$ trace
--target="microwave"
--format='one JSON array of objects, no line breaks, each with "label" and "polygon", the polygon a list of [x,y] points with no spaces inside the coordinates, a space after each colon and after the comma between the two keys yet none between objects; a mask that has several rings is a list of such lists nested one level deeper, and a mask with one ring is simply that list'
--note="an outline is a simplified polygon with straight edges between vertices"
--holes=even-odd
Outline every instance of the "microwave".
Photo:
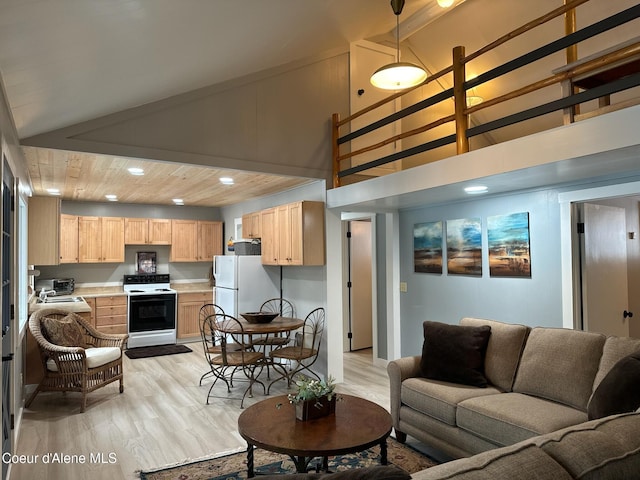
[{"label": "microwave", "polygon": [[73,278],[61,278],[59,279],[42,279],[36,280],[35,285],[36,292],[39,292],[44,289],[45,290],[50,291],[52,290],[56,292],[56,295],[60,295],[73,294],[75,286],[75,282]]}]

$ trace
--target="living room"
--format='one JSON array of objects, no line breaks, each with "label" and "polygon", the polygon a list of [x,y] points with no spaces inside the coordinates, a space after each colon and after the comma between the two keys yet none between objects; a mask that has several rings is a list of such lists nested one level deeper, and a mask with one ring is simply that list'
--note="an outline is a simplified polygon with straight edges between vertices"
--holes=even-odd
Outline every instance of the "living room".
[{"label": "living room", "polygon": [[[387,232],[378,239],[378,248],[384,253],[379,264],[380,271],[386,268],[378,290],[379,300],[377,361],[381,362],[420,350],[418,330],[423,320],[429,318],[454,323],[464,316],[477,316],[532,325],[573,327],[573,315],[567,305],[571,303],[571,287],[567,291],[565,265],[571,261],[565,250],[570,227],[565,224],[565,199],[582,190],[592,190],[593,197],[583,196],[581,200],[638,193],[637,143],[633,129],[640,114],[635,106],[623,111],[579,126],[571,127],[474,153],[449,164],[456,171],[473,171],[476,179],[490,174],[469,166],[489,157],[502,158],[540,157],[552,150],[560,150],[576,138],[587,139],[579,144],[568,147],[555,159],[558,170],[573,162],[586,173],[569,184],[551,182],[544,187],[526,188],[480,200],[476,197],[466,200],[461,197],[445,204],[425,199],[397,203],[393,212],[376,204],[380,191],[396,188],[389,184],[379,190],[379,182],[327,194],[329,249],[334,255],[329,260],[326,275],[331,281],[311,279],[326,288],[329,316],[340,320],[344,307],[339,286],[344,278],[341,258],[345,247],[340,236],[342,213],[352,211],[373,212],[379,229]],[[413,225],[427,222],[479,217],[484,222],[488,217],[513,212],[528,212],[530,221],[531,269],[534,275],[528,279],[492,278],[486,270],[481,277],[434,276],[415,273]],[[333,372],[350,385],[342,357],[343,334],[341,321],[333,320],[325,357],[328,372]],[[435,166],[427,166],[398,177],[402,193],[386,193],[385,198],[391,202],[405,194],[435,188],[425,180],[439,176]],[[107,429],[129,430],[136,421],[120,426],[106,425],[105,418],[116,419],[118,414],[110,412],[103,417],[93,420],[72,417],[71,431],[78,431],[87,423],[95,423]],[[241,213],[255,209],[255,201],[223,209],[224,221],[230,223]],[[145,385],[142,391],[151,396],[164,391],[165,384],[155,388]],[[18,143],[11,131],[6,133],[2,133],[9,138],[7,152],[17,148]],[[231,420],[220,426],[224,432],[234,432],[235,422]],[[407,293],[396,291],[399,282],[406,283]],[[635,252],[635,242],[628,238],[629,251]],[[171,370],[153,366],[149,370],[167,372]],[[629,224],[628,232],[637,231],[636,224]],[[629,218],[637,218],[637,210],[632,209]],[[127,448],[136,452],[137,445],[132,442]],[[227,445],[216,445],[216,450],[225,450]],[[501,183],[509,183],[515,177],[507,177]],[[602,188],[612,192],[603,197]],[[606,166],[620,169],[613,173]],[[417,180],[408,181],[411,176],[421,178]],[[640,310],[629,305],[629,311]]]}]

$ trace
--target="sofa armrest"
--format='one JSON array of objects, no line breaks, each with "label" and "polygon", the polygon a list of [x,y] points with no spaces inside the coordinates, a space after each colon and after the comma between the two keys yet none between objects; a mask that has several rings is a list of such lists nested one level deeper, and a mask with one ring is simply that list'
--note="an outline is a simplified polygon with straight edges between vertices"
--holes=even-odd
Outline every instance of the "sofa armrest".
[{"label": "sofa armrest", "polygon": [[387,370],[390,382],[390,411],[394,428],[397,428],[399,424],[399,410],[401,402],[401,387],[402,383],[405,379],[420,376],[420,365],[421,355],[405,357],[391,361],[387,366]]}]

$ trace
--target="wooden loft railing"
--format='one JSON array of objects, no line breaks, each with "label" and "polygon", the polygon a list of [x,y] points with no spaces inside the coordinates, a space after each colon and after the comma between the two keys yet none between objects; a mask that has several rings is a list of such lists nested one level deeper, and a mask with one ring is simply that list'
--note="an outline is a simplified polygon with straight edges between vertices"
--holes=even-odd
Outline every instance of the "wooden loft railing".
[{"label": "wooden loft railing", "polygon": [[[578,43],[626,24],[640,17],[640,5],[634,6],[579,30],[575,30],[575,8],[590,0],[565,0],[565,4],[505,35],[470,55],[466,55],[463,46],[453,48],[453,60],[451,65],[429,77],[423,84],[394,94],[341,120],[337,113],[332,117],[333,167],[334,188],[341,186],[343,178],[402,159],[455,143],[457,155],[469,151],[469,138],[553,112],[562,111],[565,123],[579,119],[579,108],[581,103],[599,99],[599,106],[610,110],[609,99],[611,94],[640,86],[640,36],[581,60],[576,59]],[[558,39],[473,78],[465,81],[466,64],[517,37],[562,15],[565,15],[565,34]],[[550,76],[476,105],[467,106],[467,92],[480,85],[508,74],[550,55],[565,50],[568,64],[554,70]],[[342,153],[341,148],[348,149],[350,141],[453,98],[453,112],[431,122],[354,150]],[[403,108],[395,113],[341,136],[341,130],[347,130],[353,120],[446,75],[453,75],[453,87]],[[550,86],[562,84],[561,98],[475,126],[469,127],[469,115]],[[419,135],[451,122],[455,124],[454,133],[373,160],[358,164],[358,155],[374,151],[392,143]]]}]

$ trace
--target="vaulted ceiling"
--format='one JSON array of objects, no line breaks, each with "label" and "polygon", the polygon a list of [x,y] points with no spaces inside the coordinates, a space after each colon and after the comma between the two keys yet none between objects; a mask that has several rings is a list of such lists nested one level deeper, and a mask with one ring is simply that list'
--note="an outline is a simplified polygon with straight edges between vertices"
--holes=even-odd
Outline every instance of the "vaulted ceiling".
[{"label": "vaulted ceiling", "polygon": [[[237,0],[231,1],[171,0],[0,0],[0,74],[20,138],[25,138],[274,67],[334,49],[348,50],[350,42],[366,39],[393,45],[395,18],[387,0]],[[402,49],[433,73],[450,64],[452,47],[463,44],[469,53],[562,4],[562,0],[456,0],[453,8],[443,10],[432,0],[407,0],[401,19]],[[36,194],[43,194],[48,183],[81,173],[85,187],[64,193],[67,199],[96,201],[119,178],[128,189],[129,176],[114,174],[128,165],[145,166],[146,159],[121,159],[26,148]],[[235,183],[245,192],[232,198],[240,201],[247,196],[260,196],[308,182],[306,178],[243,174]],[[214,179],[229,172],[207,168],[162,165],[168,192],[193,190],[203,178]],[[534,34],[525,35],[509,48],[490,53],[485,64],[470,65],[479,71],[513,58],[515,51],[543,43],[536,37],[551,34],[554,39],[564,31],[561,18]],[[578,15],[579,26],[590,23],[593,17],[607,16],[635,4],[635,0],[591,0],[587,13]],[[229,189],[196,200],[192,204],[218,206],[229,200]],[[129,194],[129,202],[168,203],[165,199]],[[594,42],[580,47],[585,53],[600,48]],[[491,96],[490,87],[480,94]],[[56,157],[55,168],[50,162]]]}]

